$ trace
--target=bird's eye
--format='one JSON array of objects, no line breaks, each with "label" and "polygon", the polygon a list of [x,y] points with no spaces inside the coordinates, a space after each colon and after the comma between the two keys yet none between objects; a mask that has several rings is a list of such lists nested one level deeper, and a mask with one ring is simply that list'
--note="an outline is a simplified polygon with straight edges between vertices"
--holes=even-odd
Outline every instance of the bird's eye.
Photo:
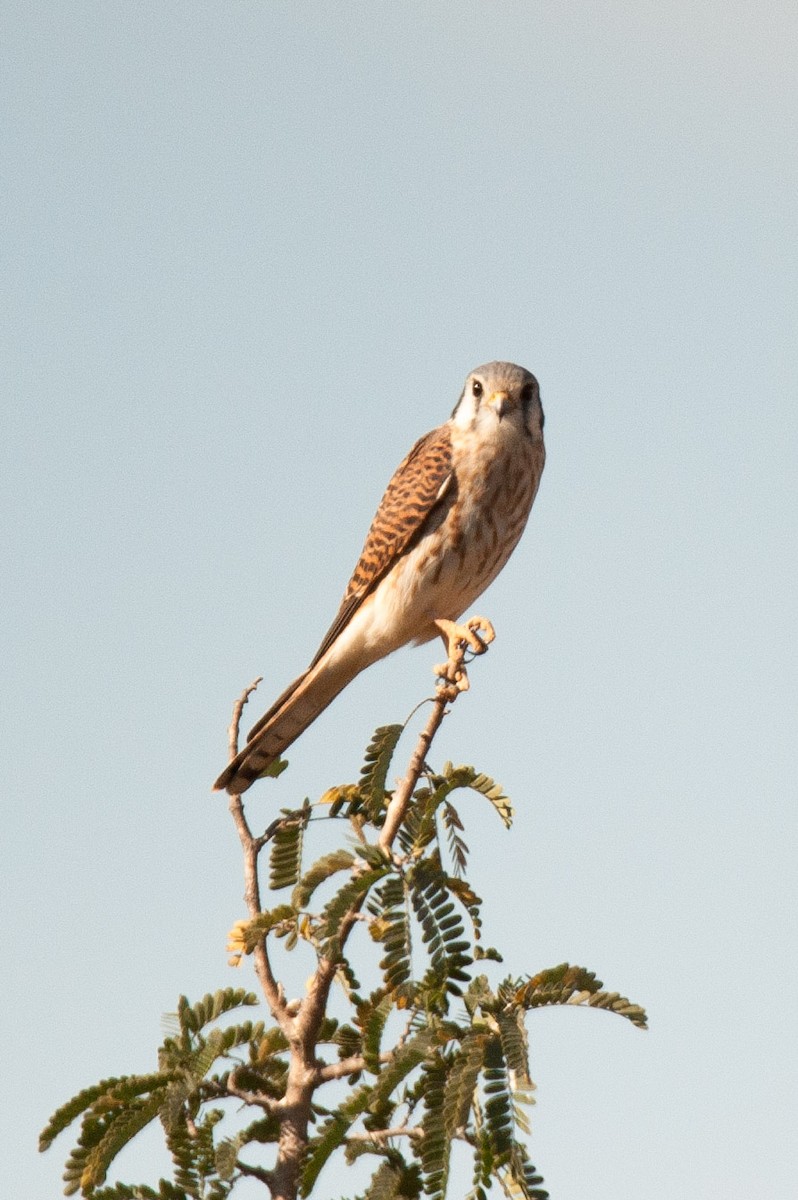
[{"label": "bird's eye", "polygon": [[482,383],[478,380],[474,380],[472,383],[472,392],[473,396],[477,399],[481,398],[483,394],[483,387]]},{"label": "bird's eye", "polygon": [[522,392],[522,403],[525,408],[531,403],[533,396],[533,388],[531,382],[524,385]]}]

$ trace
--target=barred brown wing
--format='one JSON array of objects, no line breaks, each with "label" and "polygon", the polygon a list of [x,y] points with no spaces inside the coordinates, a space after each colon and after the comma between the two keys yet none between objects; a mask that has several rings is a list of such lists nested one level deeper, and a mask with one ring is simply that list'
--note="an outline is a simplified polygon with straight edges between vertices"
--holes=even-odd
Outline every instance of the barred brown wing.
[{"label": "barred brown wing", "polygon": [[443,425],[420,438],[397,469],[388,486],[372,522],[358,563],[349,582],[339,610],[312,663],[311,668],[321,659],[364,600],[418,535],[434,509],[443,498],[452,476],[452,446],[448,425]]}]

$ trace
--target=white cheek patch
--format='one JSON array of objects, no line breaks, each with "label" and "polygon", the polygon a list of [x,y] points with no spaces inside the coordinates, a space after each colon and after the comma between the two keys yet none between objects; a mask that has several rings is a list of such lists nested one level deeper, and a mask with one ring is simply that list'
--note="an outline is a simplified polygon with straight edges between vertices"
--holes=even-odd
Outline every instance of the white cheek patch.
[{"label": "white cheek patch", "polygon": [[469,387],[464,394],[452,418],[453,423],[456,427],[466,430],[472,428],[477,416],[478,404]]}]

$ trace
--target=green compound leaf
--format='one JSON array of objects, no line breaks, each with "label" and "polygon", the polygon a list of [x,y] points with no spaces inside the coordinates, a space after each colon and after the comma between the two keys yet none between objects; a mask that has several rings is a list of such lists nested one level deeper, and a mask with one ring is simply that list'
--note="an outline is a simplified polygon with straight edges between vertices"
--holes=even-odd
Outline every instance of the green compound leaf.
[{"label": "green compound leaf", "polygon": [[360,774],[359,786],[369,817],[373,821],[377,820],[386,803],[386,780],[394,752],[404,729],[402,725],[395,724],[376,728],[365,754],[364,764]]},{"label": "green compound leaf", "polygon": [[442,806],[442,818],[447,837],[447,842],[451,859],[454,875],[459,878],[463,878],[467,865],[468,847],[465,841],[460,835],[463,831],[464,827],[457,811],[451,801],[445,800]]},{"label": "green compound leaf", "polygon": [[325,944],[325,952],[329,957],[336,958],[340,955],[340,946],[338,939],[343,919],[352,912],[357,910],[372,887],[390,871],[391,867],[387,863],[383,867],[363,871],[345,883],[326,905],[321,915],[319,933]]},{"label": "green compound leaf", "polygon": [[580,967],[564,963],[540,973],[525,981],[514,984],[510,979],[502,984],[499,990],[500,997],[505,1003],[527,1010],[548,1005],[581,1005],[605,1009],[624,1017],[639,1028],[647,1028],[647,1017],[644,1009],[615,992],[606,992],[594,973]]},{"label": "green compound leaf", "polygon": [[304,836],[310,818],[312,807],[307,801],[301,810],[286,811],[282,819],[271,827],[270,875],[269,884],[270,889],[276,890],[295,885],[300,877]]},{"label": "green compound leaf", "polygon": [[295,909],[300,910],[306,907],[316,889],[324,882],[337,872],[349,869],[353,866],[356,860],[354,855],[350,851],[343,849],[338,849],[320,858],[305,874],[295,888],[292,894],[292,903]]},{"label": "green compound leaf", "polygon": [[442,1200],[446,1193],[451,1147],[451,1140],[446,1134],[445,1111],[444,1102],[448,1065],[441,1055],[437,1055],[434,1061],[425,1064],[422,1083],[424,1110],[422,1122],[423,1138],[420,1144],[420,1154],[425,1194],[433,1200]]},{"label": "green compound leaf", "polygon": [[[164,1097],[159,1091],[152,1094],[147,1100],[131,1106],[117,1115],[108,1125],[99,1141],[94,1145],[86,1156],[79,1182],[80,1189],[87,1194],[104,1182],[108,1169],[116,1156],[142,1129],[158,1116]],[[78,1184],[75,1180],[64,1193],[71,1194],[78,1190]]]},{"label": "green compound leaf", "polygon": [[242,988],[228,988],[219,990],[213,994],[208,993],[199,1001],[191,1005],[185,996],[181,996],[178,1001],[177,1015],[181,1029],[185,1032],[197,1032],[206,1025],[223,1014],[243,1006],[256,1006],[260,1002],[255,994]]},{"label": "green compound leaf", "polygon": [[383,943],[385,954],[379,965],[382,972],[385,986],[394,996],[400,1008],[407,1007],[415,995],[411,977],[412,938],[404,878],[398,875],[388,878],[369,900],[368,908],[375,918],[369,928],[373,940]]},{"label": "green compound leaf", "polygon": [[115,1087],[126,1082],[131,1076],[111,1077],[101,1081],[97,1084],[82,1090],[67,1102],[56,1110],[40,1135],[39,1142],[40,1152],[48,1149],[56,1137],[74,1121],[76,1117],[92,1106],[98,1098],[112,1093]]},{"label": "green compound leaf", "polygon": [[377,993],[358,1007],[358,1023],[363,1031],[363,1053],[366,1069],[374,1075],[379,1075],[381,1068],[380,1058],[382,1035],[388,1018],[394,1007],[393,996]]},{"label": "green compound leaf", "polygon": [[247,953],[251,953],[262,939],[266,935],[274,930],[279,932],[281,928],[296,921],[297,913],[293,906],[284,904],[263,912],[249,921],[239,922],[230,936],[232,946],[234,942],[241,945]]},{"label": "green compound leaf", "polygon": [[92,1200],[194,1200],[185,1191],[166,1180],[160,1179],[157,1190],[144,1185],[127,1185],[119,1182],[112,1186],[101,1188],[92,1192]]}]

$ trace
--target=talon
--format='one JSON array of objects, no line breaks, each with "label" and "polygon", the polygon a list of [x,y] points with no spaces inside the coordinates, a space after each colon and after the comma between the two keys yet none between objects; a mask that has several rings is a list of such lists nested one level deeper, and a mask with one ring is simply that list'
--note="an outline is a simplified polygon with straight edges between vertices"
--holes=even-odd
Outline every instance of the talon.
[{"label": "talon", "polygon": [[437,619],[433,622],[439,630],[447,650],[447,663],[438,665],[433,669],[440,682],[436,691],[439,696],[451,701],[460,693],[468,690],[470,686],[465,666],[465,655],[469,650],[476,656],[484,653],[495,637],[495,632],[491,622],[479,616],[470,618],[464,625],[444,619]]},{"label": "talon", "polygon": [[455,683],[443,680],[436,686],[436,697],[450,703],[454,701],[460,693],[460,691],[467,689],[468,685],[466,680],[466,689],[463,688],[460,682]]},{"label": "talon", "polygon": [[440,682],[436,690],[439,695],[451,700],[455,698],[457,694],[469,690],[470,684],[465,667],[460,663],[450,661],[446,663],[435,665],[434,674]]},{"label": "talon", "polygon": [[460,661],[465,648],[471,649],[476,656],[485,652],[488,646],[495,638],[495,631],[490,621],[485,618],[476,616],[471,618],[463,625],[444,619],[437,619],[433,622],[439,630],[447,650],[449,661]]},{"label": "talon", "polygon": [[476,649],[472,644],[472,648],[476,654],[484,653],[487,649],[488,645],[495,640],[495,630],[491,622],[486,618],[478,616],[474,616],[467,621],[466,626],[480,645],[480,649]]}]

